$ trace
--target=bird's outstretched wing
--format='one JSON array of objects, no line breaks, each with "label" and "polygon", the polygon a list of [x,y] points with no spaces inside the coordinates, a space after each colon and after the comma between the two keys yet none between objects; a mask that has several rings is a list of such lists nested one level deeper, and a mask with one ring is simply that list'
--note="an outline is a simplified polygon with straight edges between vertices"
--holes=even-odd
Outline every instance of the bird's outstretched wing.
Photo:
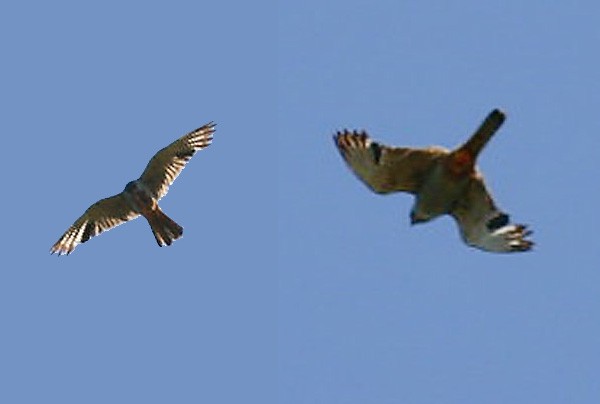
[{"label": "bird's outstretched wing", "polygon": [[70,254],[78,244],[86,242],[92,237],[132,219],[140,215],[132,211],[126,202],[124,195],[121,193],[114,196],[100,200],[89,207],[85,212],[64,234],[51,248],[51,254],[57,253],[59,256],[63,254]]},{"label": "bird's outstretched wing", "polygon": [[464,194],[450,213],[457,221],[463,239],[468,245],[492,252],[513,252],[528,251],[533,247],[534,243],[526,238],[532,233],[524,224],[511,224],[508,215],[502,212],[496,207],[492,198],[487,190],[482,177],[477,173],[471,180]]},{"label": "bird's outstretched wing", "polygon": [[166,195],[170,186],[184,168],[186,164],[197,151],[206,147],[211,144],[215,128],[215,124],[211,122],[185,135],[172,143],[155,154],[149,162],[139,180],[144,184],[155,199],[159,199]]},{"label": "bird's outstretched wing", "polygon": [[345,130],[334,135],[335,143],[345,161],[361,181],[376,193],[405,192],[416,193],[426,173],[431,169],[437,158],[448,154],[447,150],[440,147],[418,148],[390,147],[372,141],[366,132],[349,131]]}]

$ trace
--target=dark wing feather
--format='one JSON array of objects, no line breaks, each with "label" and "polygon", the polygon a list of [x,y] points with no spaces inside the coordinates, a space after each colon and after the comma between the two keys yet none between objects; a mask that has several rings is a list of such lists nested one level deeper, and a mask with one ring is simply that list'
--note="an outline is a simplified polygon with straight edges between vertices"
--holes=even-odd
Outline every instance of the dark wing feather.
[{"label": "dark wing feather", "polygon": [[215,128],[215,124],[211,122],[185,135],[159,151],[152,157],[140,178],[141,181],[157,200],[163,197],[168,191],[169,187],[181,172],[186,164],[197,151],[206,147],[211,144]]},{"label": "dark wing feather", "polygon": [[447,150],[438,147],[422,148],[391,147],[380,144],[371,140],[365,132],[349,131],[345,130],[334,135],[334,140],[339,151],[348,165],[361,181],[376,193],[405,192],[415,193],[420,186],[424,176],[431,168],[438,157],[448,154]]},{"label": "dark wing feather", "polygon": [[86,242],[92,237],[132,219],[140,215],[132,211],[125,199],[123,192],[114,196],[103,199],[90,206],[85,212],[64,234],[51,248],[51,254],[56,253],[59,255],[64,254],[70,254],[78,244]]},{"label": "dark wing feather", "polygon": [[487,251],[498,252],[514,252],[530,250],[534,243],[526,238],[532,233],[524,224],[511,224],[508,215],[502,212],[496,207],[492,198],[486,187],[482,176],[478,174],[472,178],[464,195],[460,198],[455,207],[450,213],[457,221],[462,237],[467,244]]}]

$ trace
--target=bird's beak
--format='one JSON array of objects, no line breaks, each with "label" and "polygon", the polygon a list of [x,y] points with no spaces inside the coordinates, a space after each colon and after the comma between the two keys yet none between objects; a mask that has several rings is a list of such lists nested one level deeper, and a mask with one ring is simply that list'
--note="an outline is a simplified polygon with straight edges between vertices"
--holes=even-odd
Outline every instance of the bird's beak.
[{"label": "bird's beak", "polygon": [[421,217],[417,215],[414,211],[411,211],[410,214],[410,222],[411,226],[414,225],[424,223],[428,221],[430,219],[422,217]]}]

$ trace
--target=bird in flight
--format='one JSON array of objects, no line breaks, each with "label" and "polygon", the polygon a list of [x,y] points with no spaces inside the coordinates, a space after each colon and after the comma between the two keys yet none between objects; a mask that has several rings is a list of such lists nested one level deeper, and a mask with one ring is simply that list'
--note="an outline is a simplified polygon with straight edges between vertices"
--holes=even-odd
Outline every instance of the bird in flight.
[{"label": "bird in flight", "polygon": [[159,246],[170,245],[183,234],[183,228],[165,214],[158,205],[158,201],[167,194],[169,187],[180,173],[196,151],[203,149],[211,144],[216,125],[211,122],[185,135],[159,151],[151,159],[140,177],[136,180],[129,182],[121,193],[101,200],[95,203],[88,208],[50,249],[51,254],[70,254],[78,244],[86,242],[92,237],[121,224],[136,218],[141,215],[147,219],[156,240]]},{"label": "bird in flight", "polygon": [[518,252],[530,250],[534,243],[526,238],[532,233],[524,224],[511,224],[507,214],[498,209],[485,185],[483,176],[475,164],[478,156],[487,143],[505,121],[505,114],[496,108],[487,117],[471,137],[464,144],[453,150],[435,146],[423,148],[390,147],[371,140],[365,131],[358,132],[345,130],[338,133],[333,137],[338,149],[347,164],[360,180],[376,193],[385,194],[396,192],[407,192],[415,195],[415,202],[410,215],[411,224],[423,223],[445,214],[449,214],[456,220],[463,240],[469,245],[486,251],[497,252]]}]

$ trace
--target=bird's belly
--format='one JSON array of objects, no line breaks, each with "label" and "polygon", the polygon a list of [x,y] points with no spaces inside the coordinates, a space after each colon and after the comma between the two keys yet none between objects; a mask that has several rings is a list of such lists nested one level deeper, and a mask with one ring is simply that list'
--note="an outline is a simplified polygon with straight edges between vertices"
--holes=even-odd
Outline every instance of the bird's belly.
[{"label": "bird's belly", "polygon": [[417,196],[415,204],[415,211],[418,216],[424,219],[432,219],[438,216],[448,213],[454,206],[456,202],[464,192],[468,179],[464,179],[448,178],[448,176],[440,175],[431,178],[423,184]]}]

